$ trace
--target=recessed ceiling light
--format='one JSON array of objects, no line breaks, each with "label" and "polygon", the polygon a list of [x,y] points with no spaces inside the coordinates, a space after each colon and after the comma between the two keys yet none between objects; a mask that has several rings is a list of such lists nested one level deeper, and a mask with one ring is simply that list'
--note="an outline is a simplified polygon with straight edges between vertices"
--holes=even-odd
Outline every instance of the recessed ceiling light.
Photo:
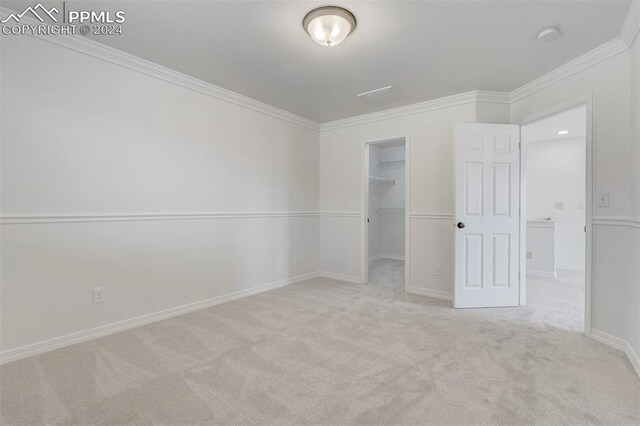
[{"label": "recessed ceiling light", "polygon": [[339,44],[356,28],[356,19],[354,15],[346,9],[335,6],[324,6],[311,11],[303,18],[303,27],[305,30],[316,43],[328,47],[334,46]]},{"label": "recessed ceiling light", "polygon": [[569,133],[568,130],[560,130],[562,131],[558,131],[558,135],[567,135]]},{"label": "recessed ceiling light", "polygon": [[538,33],[537,38],[539,41],[543,41],[548,42],[553,40],[557,38],[561,35],[561,33],[559,29],[555,27],[550,27],[544,29]]}]

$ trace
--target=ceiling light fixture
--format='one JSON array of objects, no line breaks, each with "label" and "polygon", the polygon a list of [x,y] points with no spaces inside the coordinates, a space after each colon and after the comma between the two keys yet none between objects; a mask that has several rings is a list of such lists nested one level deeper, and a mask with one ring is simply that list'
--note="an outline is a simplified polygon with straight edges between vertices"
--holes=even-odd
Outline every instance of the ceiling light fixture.
[{"label": "ceiling light fixture", "polygon": [[538,33],[537,38],[540,41],[548,42],[553,40],[557,38],[561,35],[561,33],[559,29],[555,27],[550,27],[544,29]]},{"label": "ceiling light fixture", "polygon": [[562,131],[558,131],[558,135],[567,135],[569,133],[568,130],[560,130]]},{"label": "ceiling light fixture", "polygon": [[311,11],[303,18],[303,27],[305,30],[316,43],[328,47],[334,46],[339,44],[356,28],[356,19],[354,15],[346,9],[335,6],[324,6]]}]

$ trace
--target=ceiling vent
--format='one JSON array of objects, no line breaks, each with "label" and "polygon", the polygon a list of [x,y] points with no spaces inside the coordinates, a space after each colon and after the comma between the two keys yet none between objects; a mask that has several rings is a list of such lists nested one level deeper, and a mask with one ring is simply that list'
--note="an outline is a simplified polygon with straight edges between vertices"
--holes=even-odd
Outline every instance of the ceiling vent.
[{"label": "ceiling vent", "polygon": [[361,93],[360,92],[357,96],[362,100],[373,105],[386,105],[395,103],[404,99],[392,86],[386,86],[381,88]]}]

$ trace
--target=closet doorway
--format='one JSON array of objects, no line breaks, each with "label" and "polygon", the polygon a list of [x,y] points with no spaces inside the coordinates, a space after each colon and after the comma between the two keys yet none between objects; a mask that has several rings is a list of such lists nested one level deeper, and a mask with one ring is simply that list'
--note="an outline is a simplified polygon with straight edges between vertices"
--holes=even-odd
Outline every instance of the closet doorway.
[{"label": "closet doorway", "polygon": [[406,154],[406,142],[405,137],[377,142],[373,142],[365,144],[365,234],[364,249],[365,282],[376,285],[404,291],[405,276],[406,196],[407,181]]}]

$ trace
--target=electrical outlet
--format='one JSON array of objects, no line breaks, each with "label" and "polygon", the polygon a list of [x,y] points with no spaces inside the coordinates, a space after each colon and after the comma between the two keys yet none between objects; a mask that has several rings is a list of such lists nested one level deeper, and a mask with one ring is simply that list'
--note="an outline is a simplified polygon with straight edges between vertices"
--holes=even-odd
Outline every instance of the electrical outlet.
[{"label": "electrical outlet", "polygon": [[435,276],[443,277],[443,270],[442,265],[436,265],[435,270]]},{"label": "electrical outlet", "polygon": [[532,251],[527,251],[526,254],[527,259],[532,259],[533,255],[532,257]]},{"label": "electrical outlet", "polygon": [[609,206],[609,192],[602,192],[597,194],[597,207],[606,208],[610,207]]},{"label": "electrical outlet", "polygon": [[293,256],[293,265],[299,265],[300,261],[300,255],[296,254],[294,255]]},{"label": "electrical outlet", "polygon": [[555,204],[555,208],[558,210],[563,210],[564,208],[564,203],[560,202],[556,202]]},{"label": "electrical outlet", "polygon": [[93,303],[95,304],[104,303],[105,301],[106,295],[104,286],[99,288],[94,288],[93,291]]}]

